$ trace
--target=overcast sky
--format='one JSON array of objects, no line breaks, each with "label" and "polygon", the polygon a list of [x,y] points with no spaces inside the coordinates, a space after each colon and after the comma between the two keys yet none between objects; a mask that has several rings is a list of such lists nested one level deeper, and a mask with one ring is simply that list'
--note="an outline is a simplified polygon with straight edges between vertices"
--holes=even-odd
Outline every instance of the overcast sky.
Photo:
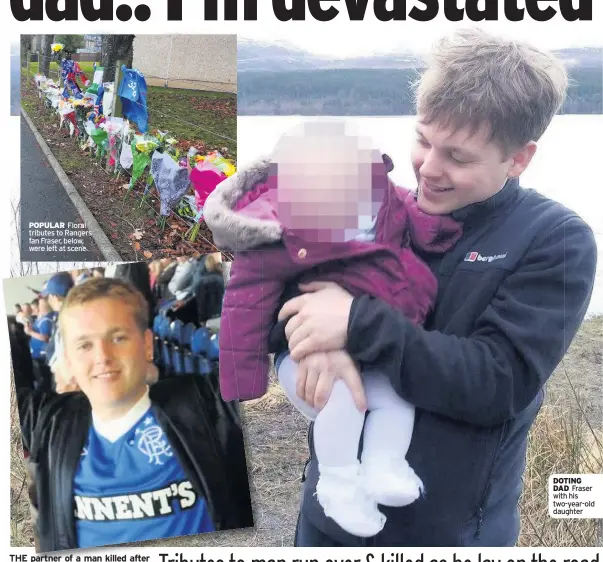
[{"label": "overcast sky", "polygon": [[[350,22],[346,13],[341,13],[332,21],[323,23],[308,19],[304,22],[280,22],[275,19],[253,27],[247,25],[238,31],[239,37],[267,42],[284,41],[315,54],[333,57],[349,57],[376,54],[406,49],[419,52],[428,50],[431,44],[440,37],[459,28],[478,25],[472,22],[449,22],[442,17],[430,22],[416,22],[412,20],[392,22],[379,22],[368,9],[364,22]],[[603,34],[598,23],[603,15],[596,16],[603,3],[599,0],[594,7],[593,22],[567,22],[558,14],[550,22],[543,23],[528,19],[521,22],[511,22],[504,20],[493,22],[481,22],[479,26],[489,31],[512,38],[529,40],[538,47],[550,49],[568,47],[603,46]],[[558,2],[541,2],[543,9],[547,4],[558,6]],[[332,3],[340,9],[345,3]]]}]

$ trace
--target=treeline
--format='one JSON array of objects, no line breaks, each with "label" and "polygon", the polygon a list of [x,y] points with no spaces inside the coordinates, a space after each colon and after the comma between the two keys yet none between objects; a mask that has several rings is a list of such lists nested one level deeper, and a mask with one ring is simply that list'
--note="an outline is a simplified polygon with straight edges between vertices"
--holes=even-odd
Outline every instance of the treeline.
[{"label": "treeline", "polygon": [[[238,74],[238,115],[354,115],[365,116],[388,115],[412,115],[414,111],[412,99],[411,84],[420,77],[420,69],[377,69],[373,70],[355,69],[319,70],[279,72],[243,72]],[[603,114],[602,86],[603,76],[601,67],[575,67],[570,70],[570,86],[567,99],[561,111],[567,114]]]}]

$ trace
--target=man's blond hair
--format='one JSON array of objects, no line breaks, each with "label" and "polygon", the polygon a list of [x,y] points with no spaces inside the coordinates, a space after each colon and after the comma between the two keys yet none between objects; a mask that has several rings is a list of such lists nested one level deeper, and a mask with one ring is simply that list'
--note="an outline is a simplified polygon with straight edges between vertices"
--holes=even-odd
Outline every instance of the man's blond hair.
[{"label": "man's blond hair", "polygon": [[143,333],[149,326],[149,318],[148,303],[140,292],[128,282],[120,278],[90,278],[80,285],[73,287],[68,293],[63,303],[59,316],[59,325],[60,331],[64,336],[64,327],[62,321],[67,310],[101,299],[111,299],[131,308],[137,326]]},{"label": "man's blond hair", "polygon": [[498,144],[505,154],[541,137],[565,99],[568,82],[567,74],[561,62],[553,55],[522,42],[496,37],[478,29],[466,29],[439,41],[434,48],[428,61],[427,69],[415,85],[415,100],[417,114],[425,124],[435,123],[460,129],[468,126],[473,133],[483,124],[490,126],[490,139]]}]

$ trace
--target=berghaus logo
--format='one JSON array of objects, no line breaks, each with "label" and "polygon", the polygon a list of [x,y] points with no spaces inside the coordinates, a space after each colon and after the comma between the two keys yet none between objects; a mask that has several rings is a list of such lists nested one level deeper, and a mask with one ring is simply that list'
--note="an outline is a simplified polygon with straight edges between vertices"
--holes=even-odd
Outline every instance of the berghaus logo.
[{"label": "berghaus logo", "polygon": [[467,253],[464,259],[465,262],[491,262],[502,259],[506,258],[507,253],[495,255],[486,256],[482,256],[479,252],[472,251]]}]

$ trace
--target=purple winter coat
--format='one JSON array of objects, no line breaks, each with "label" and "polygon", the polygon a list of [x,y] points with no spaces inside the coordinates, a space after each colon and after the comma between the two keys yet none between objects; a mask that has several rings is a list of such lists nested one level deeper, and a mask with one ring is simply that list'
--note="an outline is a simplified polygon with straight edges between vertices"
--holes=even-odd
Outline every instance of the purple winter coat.
[{"label": "purple winter coat", "polygon": [[341,243],[313,242],[309,233],[290,232],[279,224],[275,206],[276,178],[268,175],[269,163],[261,160],[248,170],[242,171],[221,183],[208,199],[203,212],[219,248],[236,251],[222,310],[220,333],[220,391],[225,400],[247,400],[261,397],[267,391],[269,368],[268,340],[286,282],[301,276],[302,283],[318,280],[335,282],[355,296],[369,294],[382,300],[404,313],[407,318],[416,323],[422,323],[434,304],[437,290],[436,279],[426,264],[415,255],[410,246],[432,252],[444,252],[456,242],[461,234],[461,226],[450,217],[427,215],[418,208],[414,192],[394,186],[389,180],[384,165],[373,165],[373,189],[380,188],[386,193],[377,218],[375,240],[370,242],[353,241]]}]

